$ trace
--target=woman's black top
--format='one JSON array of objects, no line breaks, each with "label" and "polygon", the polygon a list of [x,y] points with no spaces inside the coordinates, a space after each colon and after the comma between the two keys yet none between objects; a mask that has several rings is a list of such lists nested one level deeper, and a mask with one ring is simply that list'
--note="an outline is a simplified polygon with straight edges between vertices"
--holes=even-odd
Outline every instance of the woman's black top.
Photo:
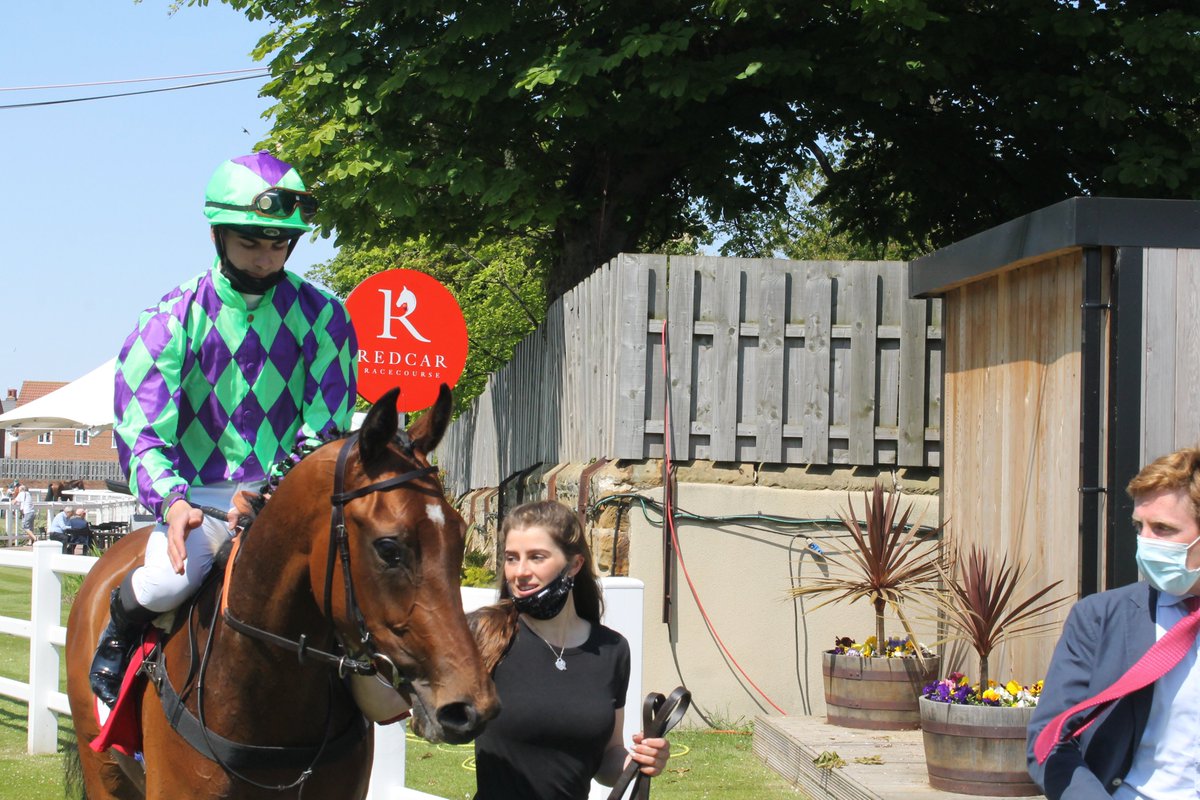
[{"label": "woman's black top", "polygon": [[581,647],[567,648],[562,655],[567,667],[562,672],[554,665],[559,650],[539,638],[521,619],[513,643],[493,674],[502,709],[475,741],[477,780],[476,800],[585,800],[613,730],[615,710],[624,708],[630,670],[630,650],[624,636],[602,625],[593,625],[588,639]]}]

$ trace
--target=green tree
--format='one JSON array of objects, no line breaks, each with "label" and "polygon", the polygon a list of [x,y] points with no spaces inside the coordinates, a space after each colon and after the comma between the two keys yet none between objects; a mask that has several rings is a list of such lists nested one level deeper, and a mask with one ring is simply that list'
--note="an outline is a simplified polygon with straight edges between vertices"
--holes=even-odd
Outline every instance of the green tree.
[{"label": "green tree", "polygon": [[[362,247],[427,236],[437,242],[491,241],[524,235],[546,263],[547,294],[553,299],[619,251],[698,235],[704,219],[730,223],[783,212],[793,176],[816,158],[827,183],[814,199],[854,241],[913,247],[943,244],[997,222],[1078,193],[1196,197],[1200,182],[1198,18],[1193,6],[1159,0],[791,0],[672,0],[526,0],[223,0],[253,18],[273,17],[279,26],[259,44],[255,56],[272,60],[267,94],[278,99],[271,141],[322,186],[322,224]],[[836,166],[818,142],[846,142],[846,155]]]},{"label": "green tree", "polygon": [[753,212],[739,219],[714,223],[714,231],[721,240],[720,253],[725,256],[749,258],[785,258],[801,260],[841,259],[846,260],[905,260],[919,255],[925,249],[913,246],[903,247],[895,242],[870,242],[857,237],[851,232],[837,226],[827,209],[814,203],[814,198],[827,183],[815,160],[790,178],[786,204],[781,212]]},{"label": "green tree", "polygon": [[485,389],[488,375],[508,362],[517,343],[543,321],[546,307],[542,284],[542,271],[525,240],[514,237],[498,242],[474,242],[469,245],[435,245],[425,238],[377,247],[342,247],[331,261],[314,267],[307,273],[344,298],[360,283],[371,275],[389,269],[400,268],[420,271],[437,279],[450,290],[462,309],[468,330],[468,354],[463,373],[455,389],[455,414],[459,413]]},{"label": "green tree", "polygon": [[[868,240],[941,246],[1013,217],[1075,195],[1200,199],[1200,8],[1196,4],[1149,0],[1016,0],[990,1],[918,3],[932,13],[921,26],[876,26],[856,73],[822,71],[830,87],[811,96],[813,114],[838,120],[828,139],[846,144],[845,158],[837,165],[824,165],[828,184],[814,198],[842,228]],[[853,48],[862,38],[851,36],[828,45]],[[864,17],[876,12],[864,1]]]}]

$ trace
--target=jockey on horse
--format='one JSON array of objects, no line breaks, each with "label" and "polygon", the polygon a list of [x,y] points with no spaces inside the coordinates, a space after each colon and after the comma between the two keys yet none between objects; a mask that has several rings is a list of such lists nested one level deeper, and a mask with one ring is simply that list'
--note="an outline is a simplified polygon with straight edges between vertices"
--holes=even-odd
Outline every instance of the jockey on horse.
[{"label": "jockey on horse", "polygon": [[[339,300],[283,269],[285,261],[309,226],[317,205],[294,168],[264,151],[226,161],[218,167],[207,186],[205,209],[217,255],[213,268],[170,291],[155,305],[143,312],[120,352],[116,372],[114,433],[120,460],[134,495],[159,520],[147,543],[144,565],[129,572],[111,595],[109,626],[103,631],[89,674],[91,688],[106,705],[114,704],[131,647],[144,625],[160,614],[176,608],[198,590],[222,544],[232,536],[238,521],[231,499],[238,490],[263,483],[271,466],[284,460],[298,442],[314,439],[331,427],[348,430],[355,402],[354,335],[349,317]],[[202,514],[200,505],[231,509],[228,526]]]}]

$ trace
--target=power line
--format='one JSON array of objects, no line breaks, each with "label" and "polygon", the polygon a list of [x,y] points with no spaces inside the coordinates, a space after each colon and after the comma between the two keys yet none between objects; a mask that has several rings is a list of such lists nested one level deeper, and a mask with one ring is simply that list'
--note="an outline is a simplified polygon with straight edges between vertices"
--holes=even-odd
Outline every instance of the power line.
[{"label": "power line", "polygon": [[157,93],[215,85],[253,79],[263,77],[260,75],[245,76],[162,88],[75,98],[14,104],[0,105],[0,110],[4,110],[55,105],[105,99]]},{"label": "power line", "polygon": [[172,80],[178,80],[255,72],[268,72],[268,67],[257,67],[232,70],[218,71],[178,75],[102,81],[34,86],[0,87],[0,92],[56,89],[114,85]]}]

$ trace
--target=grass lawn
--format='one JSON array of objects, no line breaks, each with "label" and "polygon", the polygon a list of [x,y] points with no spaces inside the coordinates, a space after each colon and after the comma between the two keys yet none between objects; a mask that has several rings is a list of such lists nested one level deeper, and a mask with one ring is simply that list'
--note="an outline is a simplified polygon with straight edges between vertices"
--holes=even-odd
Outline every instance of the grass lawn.
[{"label": "grass lawn", "polygon": [[[670,735],[673,753],[665,773],[651,782],[656,800],[681,800],[695,798],[721,798],[725,800],[803,800],[803,796],[752,755],[751,734],[674,730]],[[0,797],[27,800],[63,800],[62,755],[30,756],[26,754],[26,704],[0,696]],[[412,788],[455,800],[471,799],[474,791],[473,750],[471,746],[432,745],[411,735],[406,746],[406,784]],[[0,615],[29,618],[30,578],[29,571],[0,567]],[[0,634],[0,675],[22,681],[28,680],[28,641],[18,637]],[[59,752],[75,738],[68,716],[59,718]],[[64,590],[70,594],[78,581],[64,580]],[[64,601],[63,623],[70,605]]]},{"label": "grass lawn", "polygon": [[[722,733],[696,730],[688,731],[675,730],[669,734],[673,752],[666,771],[651,782],[652,796],[658,800],[690,800],[696,798],[720,798],[724,800],[803,800],[804,796],[753,756],[750,732]],[[474,794],[473,746],[433,745],[410,735],[406,747],[406,784],[414,789],[455,800],[469,800]]]}]

